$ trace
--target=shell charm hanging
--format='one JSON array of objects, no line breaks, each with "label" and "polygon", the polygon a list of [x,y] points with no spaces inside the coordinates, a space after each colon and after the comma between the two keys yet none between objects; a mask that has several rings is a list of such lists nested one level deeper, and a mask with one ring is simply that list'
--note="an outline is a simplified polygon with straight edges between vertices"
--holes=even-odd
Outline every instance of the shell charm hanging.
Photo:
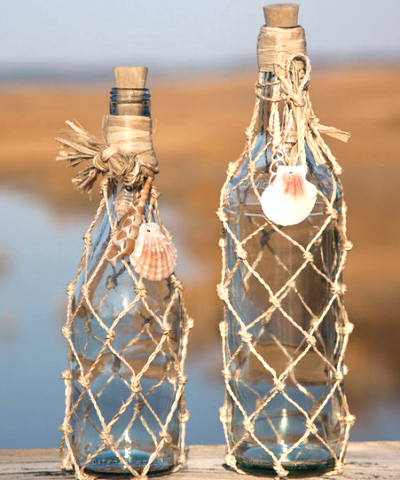
[{"label": "shell charm hanging", "polygon": [[118,230],[115,238],[107,254],[107,260],[115,267],[117,260],[122,257],[130,255],[133,251],[135,246],[135,242],[138,235],[140,225],[142,224],[145,207],[151,188],[152,179],[148,178],[145,183],[138,199],[132,204],[135,196],[134,192],[124,188],[116,197],[113,203],[114,212],[119,222]]},{"label": "shell charm hanging", "polygon": [[121,190],[116,196],[113,202],[113,210],[116,216],[118,221],[122,219],[130,210],[134,203],[135,197],[135,193],[132,187],[125,186]]},{"label": "shell charm hanging", "polygon": [[261,206],[264,213],[267,218],[274,223],[281,226],[286,226],[295,225],[301,222],[309,216],[312,211],[316,201],[317,195],[317,189],[313,184],[306,180],[307,166],[303,165],[293,166],[284,166],[281,165],[277,167],[276,177],[273,182],[266,188],[261,197]]},{"label": "shell charm hanging", "polygon": [[151,222],[149,223],[144,223],[140,226],[138,236],[136,240],[135,248],[130,258],[131,263],[136,272],[147,280],[156,281],[169,277],[173,272],[177,262],[177,249],[171,240],[167,238],[161,230],[158,224]]}]

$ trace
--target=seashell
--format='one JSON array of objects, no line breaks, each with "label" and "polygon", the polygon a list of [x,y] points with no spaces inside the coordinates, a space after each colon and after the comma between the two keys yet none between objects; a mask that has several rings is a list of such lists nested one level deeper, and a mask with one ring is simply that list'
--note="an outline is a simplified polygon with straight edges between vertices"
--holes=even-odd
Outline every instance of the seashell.
[{"label": "seashell", "polygon": [[273,182],[266,188],[261,197],[261,207],[266,217],[271,221],[278,225],[286,226],[298,224],[309,216],[315,204],[317,195],[317,190],[315,186],[306,180],[307,168],[304,164],[297,166],[278,166],[276,176]]},{"label": "seashell", "polygon": [[170,276],[174,270],[177,262],[177,250],[173,242],[164,235],[158,224],[152,222],[142,224],[139,229],[139,234],[137,238],[135,248],[130,258],[133,267],[138,274],[147,279],[153,281],[161,280]]},{"label": "seashell", "polygon": [[108,252],[107,260],[115,266],[116,262],[119,257],[130,255],[133,251],[135,246],[135,242],[139,232],[139,228],[143,221],[143,215],[151,187],[152,179],[148,178],[141,191],[140,196],[133,205],[130,206],[127,213],[123,216],[113,243]]},{"label": "seashell", "polygon": [[271,116],[271,129],[272,141],[271,148],[273,153],[278,152],[276,151],[281,150],[282,144],[282,137],[280,121],[279,112],[278,110],[275,110]]},{"label": "seashell", "polygon": [[116,196],[113,202],[113,209],[118,221],[126,215],[132,206],[134,202],[136,196],[134,190],[130,187],[123,187],[119,193]]},{"label": "seashell", "polygon": [[286,116],[286,120],[285,122],[283,135],[285,144],[291,147],[295,145],[297,142],[297,130],[295,121],[294,116],[292,111],[289,111],[288,115]]}]

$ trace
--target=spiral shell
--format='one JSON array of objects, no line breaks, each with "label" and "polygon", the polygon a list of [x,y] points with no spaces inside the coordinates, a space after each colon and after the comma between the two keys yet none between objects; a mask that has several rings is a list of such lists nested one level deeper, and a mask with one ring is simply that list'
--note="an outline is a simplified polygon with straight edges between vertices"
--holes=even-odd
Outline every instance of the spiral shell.
[{"label": "spiral shell", "polygon": [[155,281],[161,280],[170,276],[174,270],[177,262],[177,250],[173,242],[164,235],[158,224],[151,222],[149,223],[144,223],[140,226],[135,248],[130,258],[131,264],[137,273],[148,280]]},{"label": "spiral shell", "polygon": [[[118,259],[121,257],[130,255],[133,251],[135,246],[135,242],[139,232],[139,228],[143,221],[143,216],[146,204],[151,188],[152,179],[148,177],[142,189],[139,197],[129,208],[126,214],[122,216],[121,220],[119,224],[117,233],[107,255],[107,260],[115,266]],[[125,202],[126,197],[121,195],[121,201],[119,205]]]},{"label": "spiral shell", "polygon": [[271,124],[272,122],[271,128],[272,144],[271,142],[272,151],[273,153],[277,153],[282,147],[282,137],[280,121],[279,110],[275,110],[271,116]]},{"label": "spiral shell", "polygon": [[266,188],[261,197],[261,207],[266,217],[271,221],[278,225],[285,226],[294,225],[299,223],[309,216],[315,204],[317,195],[317,190],[315,186],[306,180],[307,168],[305,165],[293,166],[288,166],[278,166],[275,180]]},{"label": "spiral shell", "polygon": [[129,211],[133,204],[136,196],[134,190],[130,187],[123,187],[119,193],[116,196],[113,202],[113,209],[118,221],[122,219]]}]

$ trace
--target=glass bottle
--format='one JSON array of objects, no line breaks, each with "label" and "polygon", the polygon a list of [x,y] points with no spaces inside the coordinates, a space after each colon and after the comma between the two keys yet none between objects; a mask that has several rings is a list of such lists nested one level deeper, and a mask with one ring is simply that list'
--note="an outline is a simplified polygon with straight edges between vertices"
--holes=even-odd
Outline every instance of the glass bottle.
[{"label": "glass bottle", "polygon": [[[126,257],[120,256],[114,262],[103,261],[110,243],[116,216],[113,207],[114,195],[125,189],[127,194],[135,195],[135,188],[124,187],[113,179],[103,182],[106,207],[91,236],[83,263],[84,267],[78,277],[72,299],[70,363],[72,394],[70,406],[71,446],[78,465],[84,471],[111,474],[127,474],[133,470],[147,474],[170,472],[182,459],[181,423],[185,414],[183,387],[186,380],[182,371],[184,350],[182,339],[186,318],[181,296],[181,288],[174,274],[160,280],[149,280],[139,276]],[[146,88],[124,88],[111,89],[109,121],[106,130],[107,143],[112,147],[114,142],[108,128],[116,116],[150,117],[150,91]],[[144,221],[159,224],[159,216],[154,197],[149,195],[144,208]]]},{"label": "glass bottle", "polygon": [[[333,469],[343,450],[346,439],[346,418],[347,406],[341,383],[344,374],[343,357],[347,320],[340,296],[334,289],[341,281],[345,235],[339,226],[343,219],[343,202],[342,189],[335,173],[327,163],[318,164],[305,143],[304,158],[307,169],[306,181],[317,188],[318,194],[314,206],[302,221],[287,225],[281,225],[267,218],[262,206],[262,195],[277,175],[277,168],[289,164],[297,166],[299,143],[290,137],[298,132],[293,130],[293,112],[281,101],[275,104],[271,101],[281,89],[275,70],[265,71],[261,69],[258,86],[259,108],[251,152],[235,165],[222,191],[220,216],[224,224],[223,251],[223,275],[219,294],[225,302],[225,320],[221,326],[223,339],[224,373],[226,381],[225,405],[221,412],[230,453],[238,469],[262,475],[274,475],[283,468],[291,476],[304,476],[323,473]],[[273,137],[276,118],[282,118],[283,150],[277,150]],[[305,74],[297,64],[299,77]],[[290,28],[297,28],[297,18]]]}]

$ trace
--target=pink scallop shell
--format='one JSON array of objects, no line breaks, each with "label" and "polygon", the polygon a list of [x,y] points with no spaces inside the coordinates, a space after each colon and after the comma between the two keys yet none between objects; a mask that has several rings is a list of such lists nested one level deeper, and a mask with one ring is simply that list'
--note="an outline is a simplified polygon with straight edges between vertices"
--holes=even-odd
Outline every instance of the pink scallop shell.
[{"label": "pink scallop shell", "polygon": [[138,236],[136,242],[135,248],[130,258],[133,267],[140,276],[152,281],[157,281],[169,277],[173,272],[177,262],[177,250],[173,242],[164,235],[158,224],[152,222],[148,223],[143,223],[140,227]]},{"label": "pink scallop shell", "polygon": [[278,166],[275,180],[266,188],[261,197],[261,206],[266,217],[277,225],[288,226],[298,224],[308,217],[312,211],[316,202],[317,190],[315,186],[306,180],[307,168],[304,164],[297,166]]}]

